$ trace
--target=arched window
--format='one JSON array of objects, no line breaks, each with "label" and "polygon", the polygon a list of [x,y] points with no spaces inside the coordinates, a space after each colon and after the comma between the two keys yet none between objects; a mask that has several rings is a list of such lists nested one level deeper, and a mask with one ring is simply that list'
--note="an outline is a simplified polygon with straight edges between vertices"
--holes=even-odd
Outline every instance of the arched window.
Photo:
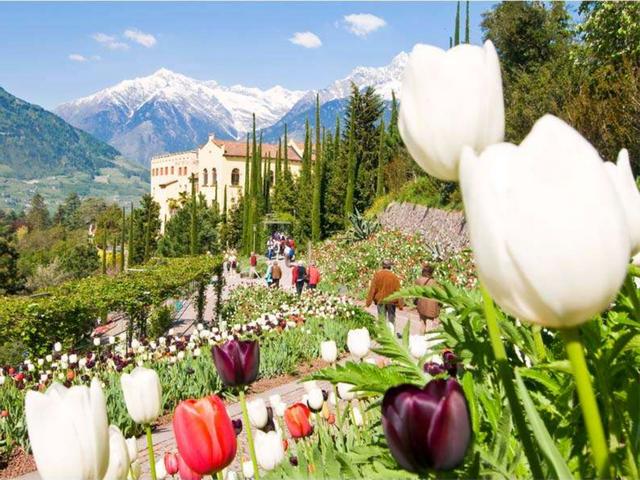
[{"label": "arched window", "polygon": [[203,171],[203,185],[206,186],[207,186],[208,182],[208,170],[205,168]]},{"label": "arched window", "polygon": [[231,176],[231,185],[234,186],[238,186],[240,182],[240,173],[238,168],[234,168],[232,171]]},{"label": "arched window", "polygon": [[215,168],[213,168],[211,174],[211,181],[212,185],[217,185],[217,172]]}]

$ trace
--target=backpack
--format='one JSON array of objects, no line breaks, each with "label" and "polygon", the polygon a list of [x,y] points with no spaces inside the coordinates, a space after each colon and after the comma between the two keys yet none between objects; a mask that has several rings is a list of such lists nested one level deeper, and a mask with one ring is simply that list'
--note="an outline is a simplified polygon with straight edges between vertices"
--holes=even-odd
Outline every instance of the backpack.
[{"label": "backpack", "polygon": [[306,277],[306,270],[304,266],[300,265],[298,266],[297,267],[297,282],[301,282],[306,280],[305,275]]}]

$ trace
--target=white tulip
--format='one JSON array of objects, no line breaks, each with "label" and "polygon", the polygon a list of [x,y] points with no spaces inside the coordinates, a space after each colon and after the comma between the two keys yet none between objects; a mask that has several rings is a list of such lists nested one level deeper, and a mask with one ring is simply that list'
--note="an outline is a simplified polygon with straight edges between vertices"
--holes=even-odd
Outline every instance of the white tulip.
[{"label": "white tulip", "polygon": [[185,352],[183,351],[179,351],[177,354],[177,359],[179,360],[183,360],[185,356]]},{"label": "white tulip", "polygon": [[275,409],[278,404],[282,403],[282,400],[280,395],[278,394],[273,394],[268,397],[269,402],[271,407]]},{"label": "white tulip", "polygon": [[164,462],[164,458],[162,457],[156,461],[155,467],[156,473],[156,477],[158,480],[162,480],[166,478],[168,475]]},{"label": "white tulip", "polygon": [[427,338],[423,335],[409,335],[409,349],[410,353],[414,358],[419,359],[426,355],[427,351]]},{"label": "white tulip", "polygon": [[308,392],[314,389],[318,388],[317,382],[314,380],[310,380],[302,383],[304,388],[306,392]]},{"label": "white tulip", "polygon": [[69,356],[66,354],[62,354],[60,358],[61,362],[65,363],[66,364],[69,360]]},{"label": "white tulip", "polygon": [[267,433],[261,431],[257,431],[254,438],[255,451],[258,464],[263,469],[267,471],[273,470],[276,467],[282,462],[285,457],[285,453],[282,439],[279,433],[275,431],[271,431]]},{"label": "white tulip", "polygon": [[113,425],[109,426],[109,457],[108,468],[104,478],[104,480],[126,480],[128,473],[130,463],[127,445],[126,441],[119,428]]},{"label": "white tulip", "polygon": [[338,394],[341,399],[349,401],[355,398],[355,392],[351,391],[353,390],[354,385],[346,383],[338,383],[337,386]]},{"label": "white tulip", "polygon": [[140,343],[137,339],[132,339],[131,343],[131,347],[134,351],[138,349],[139,348],[141,344]]},{"label": "white tulip", "polygon": [[6,379],[7,378],[3,375],[0,375],[0,385],[3,385],[5,383]]},{"label": "white tulip", "polygon": [[333,391],[329,393],[328,400],[329,404],[335,406],[337,402],[335,393]]},{"label": "white tulip", "polygon": [[44,362],[44,359],[43,358],[39,358],[37,361],[38,366],[43,366]]},{"label": "white tulip", "polygon": [[321,342],[320,348],[321,352],[321,357],[325,362],[330,363],[334,363],[337,358],[337,347],[335,341],[331,340],[329,341],[325,341]]},{"label": "white tulip", "polygon": [[463,147],[468,146],[479,152],[488,146],[502,141],[504,136],[504,106],[499,59],[492,43],[488,40],[483,47],[461,44],[447,51],[428,45],[415,45],[404,73],[402,88],[402,99],[399,116],[399,130],[409,152],[416,162],[428,173],[440,179],[453,181],[458,179],[458,167]]},{"label": "white tulip", "polygon": [[478,158],[471,149],[464,149],[460,167],[460,180],[476,267],[479,277],[495,300],[505,311],[523,320],[549,327],[571,327],[582,323],[608,306],[618,291],[626,275],[630,249],[630,238],[623,208],[614,187],[596,150],[575,130],[558,118],[547,115],[538,121],[519,147],[511,144],[500,144],[489,147]]},{"label": "white tulip", "polygon": [[162,412],[162,389],[158,375],[154,370],[142,367],[137,367],[129,374],[124,373],[121,377],[121,384],[128,412],[134,421],[139,424],[151,424]]},{"label": "white tulip", "polygon": [[137,460],[130,463],[130,469],[128,477],[129,480],[137,480],[140,478],[141,474],[141,464]]},{"label": "white tulip", "polygon": [[365,364],[366,363],[377,366],[377,361],[376,359],[372,357],[369,357],[364,360]]},{"label": "white tulip", "polygon": [[29,372],[34,372],[35,370],[35,366],[32,364],[30,362],[27,366],[28,373]]},{"label": "white tulip", "polygon": [[311,410],[316,411],[321,410],[324,403],[324,396],[323,392],[319,387],[310,391],[309,392],[307,398],[307,404]]},{"label": "white tulip", "polygon": [[74,386],[68,389],[57,383],[52,384],[45,394],[31,390],[27,392],[25,402],[25,412],[29,438],[37,467],[40,475],[44,480],[55,479],[63,479],[102,480],[107,470],[109,458],[109,437],[105,398],[99,380],[95,377],[89,386]]},{"label": "white tulip", "polygon": [[97,347],[99,347],[101,344],[101,339],[98,337],[97,337],[93,339],[93,345]]},{"label": "white tulip", "polygon": [[250,422],[255,428],[260,429],[264,428],[268,422],[268,413],[264,399],[258,397],[257,399],[247,402],[247,408]]},{"label": "white tulip", "polygon": [[117,339],[113,336],[110,336],[108,340],[110,345],[111,345],[115,344],[116,340]]},{"label": "white tulip", "polygon": [[138,456],[138,449],[136,437],[130,437],[126,439],[126,443],[128,451],[130,462],[132,462],[136,460]]},{"label": "white tulip", "polygon": [[60,342],[56,342],[54,345],[54,351],[56,352],[60,352],[62,348],[62,346]]},{"label": "white tulip", "polygon": [[53,356],[51,354],[47,354],[45,358],[48,363],[51,363],[53,360]]},{"label": "white tulip", "polygon": [[246,461],[242,463],[242,470],[244,478],[249,479],[249,478],[253,478],[254,474],[254,470],[253,465],[251,461]]},{"label": "white tulip", "polygon": [[352,409],[353,418],[355,426],[362,426],[364,422],[362,414],[359,408],[360,407],[354,406]]},{"label": "white tulip", "polygon": [[238,478],[238,477],[236,472],[232,470],[228,470],[226,473],[225,480],[237,480]]},{"label": "white tulip", "polygon": [[366,356],[369,351],[371,342],[369,332],[365,327],[358,329],[353,329],[348,332],[347,345],[350,352],[355,358],[361,359]]},{"label": "white tulip", "polygon": [[284,402],[280,402],[274,409],[275,414],[279,417],[283,417],[287,407],[287,404]]},{"label": "white tulip", "polygon": [[629,155],[627,149],[622,149],[619,153],[616,165],[610,162],[604,163],[608,173],[614,184],[620,200],[623,205],[630,237],[632,251],[631,252],[632,256],[640,252],[640,195],[631,168],[629,160]]}]

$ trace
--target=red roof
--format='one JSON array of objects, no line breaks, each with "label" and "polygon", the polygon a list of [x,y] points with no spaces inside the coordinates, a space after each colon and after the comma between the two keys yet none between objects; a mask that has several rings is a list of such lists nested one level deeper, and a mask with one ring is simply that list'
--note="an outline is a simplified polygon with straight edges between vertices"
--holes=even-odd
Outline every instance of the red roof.
[{"label": "red roof", "polygon": [[[219,146],[223,147],[225,151],[224,155],[228,157],[239,157],[246,158],[246,142],[222,140],[215,139],[214,143]],[[267,158],[270,155],[272,159],[276,159],[278,148],[278,144],[268,144],[262,143],[262,152],[263,158]],[[289,146],[288,149],[288,160],[301,161],[302,159],[294,149],[293,147]]]}]

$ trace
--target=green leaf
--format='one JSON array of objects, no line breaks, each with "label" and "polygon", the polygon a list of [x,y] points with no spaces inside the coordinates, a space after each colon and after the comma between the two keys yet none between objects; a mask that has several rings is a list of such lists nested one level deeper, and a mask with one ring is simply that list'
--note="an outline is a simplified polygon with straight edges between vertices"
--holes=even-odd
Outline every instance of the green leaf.
[{"label": "green leaf", "polygon": [[552,438],[542,420],[538,414],[520,373],[516,368],[515,373],[516,383],[520,399],[523,403],[532,431],[541,450],[544,455],[550,463],[559,479],[572,479],[573,476],[566,463],[557,449]]},{"label": "green leaf", "polygon": [[473,377],[470,372],[466,372],[462,378],[462,385],[469,408],[471,416],[472,425],[473,431],[476,436],[479,434],[479,419],[478,408],[475,391]]}]

